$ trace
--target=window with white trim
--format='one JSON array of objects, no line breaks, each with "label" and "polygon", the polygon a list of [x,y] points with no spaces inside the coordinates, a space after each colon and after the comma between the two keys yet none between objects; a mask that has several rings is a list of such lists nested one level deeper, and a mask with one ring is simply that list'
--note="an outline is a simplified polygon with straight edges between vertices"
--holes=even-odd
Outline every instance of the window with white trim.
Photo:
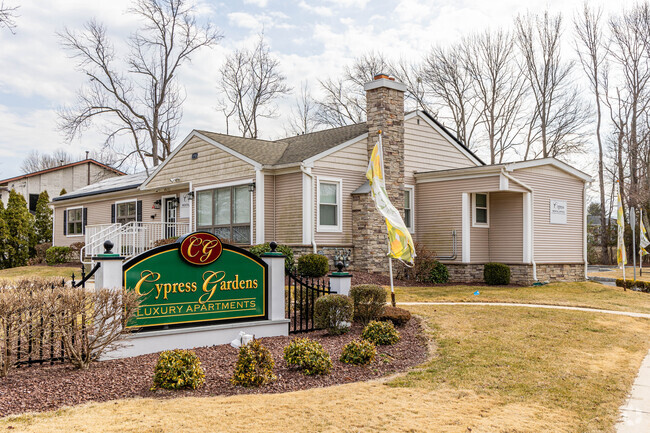
[{"label": "window with white trim", "polygon": [[322,181],[319,177],[318,184],[318,231],[341,231],[341,181],[339,180],[323,179]]},{"label": "window with white trim", "polygon": [[67,228],[66,235],[70,236],[79,235],[83,235],[83,210],[82,206],[77,208],[66,209],[66,222]]},{"label": "window with white trim", "polygon": [[489,195],[486,193],[473,193],[473,225],[477,227],[489,227]]},{"label": "window with white trim", "polygon": [[414,203],[414,187],[405,187],[404,192],[404,221],[406,226],[410,232],[414,232],[414,219],[413,215]]},{"label": "window with white trim", "polygon": [[247,184],[236,186],[197,191],[197,226],[199,230],[209,231],[223,240],[238,244],[251,244],[251,193]]},{"label": "window with white trim", "polygon": [[125,202],[116,203],[116,223],[126,224],[133,221],[137,221],[137,200]]}]

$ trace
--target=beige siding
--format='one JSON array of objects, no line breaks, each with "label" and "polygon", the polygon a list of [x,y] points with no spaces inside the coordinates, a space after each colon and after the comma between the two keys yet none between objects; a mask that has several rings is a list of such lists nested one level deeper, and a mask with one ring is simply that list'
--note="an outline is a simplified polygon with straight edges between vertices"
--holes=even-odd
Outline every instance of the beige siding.
[{"label": "beige siding", "polygon": [[[227,153],[208,143],[198,138],[194,137],[187,142],[171,160],[158,172],[147,186],[149,188],[169,187],[171,178],[178,178],[182,182],[192,182],[194,187],[204,186],[245,179],[255,179],[255,171],[252,165]],[[193,153],[198,153],[198,157],[195,161],[190,158]]]},{"label": "beige siding", "polygon": [[[352,200],[351,193],[365,182],[365,169],[354,171],[339,169],[321,167],[317,161],[312,172],[315,177],[313,193],[314,201],[314,207],[315,239],[318,246],[339,246],[352,244]],[[317,196],[318,180],[318,176],[339,179],[342,181],[342,232],[318,232],[318,203]]]},{"label": "beige siding", "polygon": [[[489,236],[490,228],[486,227],[475,227],[472,225],[470,229],[471,252],[470,257],[470,262],[486,262],[490,261],[490,251]],[[489,209],[490,217],[491,219],[491,209]]]},{"label": "beige siding", "polygon": [[281,243],[290,244],[302,244],[302,172],[275,175],[275,216],[274,218],[277,223],[276,228],[276,241]]},{"label": "beige siding", "polygon": [[490,193],[490,213],[489,244],[489,260],[506,263],[521,263],[523,260],[523,194],[519,193],[506,192]]},{"label": "beige siding", "polygon": [[276,240],[275,223],[275,197],[276,193],[275,176],[271,175],[264,175],[264,189],[265,193],[264,202],[264,222],[265,228],[264,233],[265,241],[270,242]]},{"label": "beige siding", "polygon": [[[546,166],[542,172],[539,167],[516,170],[512,173],[513,177],[521,180],[534,189],[534,258],[537,263],[579,263],[584,262],[584,244],[583,231],[584,209],[584,183],[579,179],[551,166]],[[567,224],[550,224],[550,203],[550,199],[567,200]]]},{"label": "beige siding", "polygon": [[442,170],[475,166],[476,164],[466,156],[439,133],[422,119],[418,122],[418,116],[410,119],[405,122],[405,133],[404,137],[405,145],[404,161],[405,165],[405,184],[414,184],[413,173],[437,170]]},{"label": "beige siding", "polygon": [[357,170],[365,172],[368,166],[368,146],[367,139],[363,139],[328,156],[321,159],[316,162],[316,166],[326,169],[337,169],[344,167],[349,170]]}]

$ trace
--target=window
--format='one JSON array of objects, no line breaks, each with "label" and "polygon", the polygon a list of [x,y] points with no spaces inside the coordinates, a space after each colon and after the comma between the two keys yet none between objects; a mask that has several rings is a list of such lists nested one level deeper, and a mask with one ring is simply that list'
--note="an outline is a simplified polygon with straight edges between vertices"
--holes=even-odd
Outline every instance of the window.
[{"label": "window", "polygon": [[318,231],[341,231],[341,180],[321,180],[319,177],[318,184]]},{"label": "window", "polygon": [[404,221],[406,226],[410,232],[414,231],[413,211],[414,201],[414,191],[412,187],[406,187],[404,190]]},{"label": "window", "polygon": [[67,230],[66,234],[69,236],[78,235],[83,235],[83,208],[79,206],[79,208],[66,209],[66,224]]},{"label": "window", "polygon": [[29,211],[33,214],[34,214],[36,210],[37,204],[39,198],[39,194],[29,194]]},{"label": "window", "polygon": [[137,201],[130,201],[128,202],[116,203],[116,223],[126,224],[133,221],[136,221],[137,217]]},{"label": "window", "polygon": [[486,227],[489,225],[488,198],[488,194],[480,193],[473,194],[474,200],[473,204],[474,212],[473,225]]},{"label": "window", "polygon": [[197,225],[200,230],[209,231],[223,240],[238,244],[251,244],[251,197],[248,185],[237,186],[197,191]]}]

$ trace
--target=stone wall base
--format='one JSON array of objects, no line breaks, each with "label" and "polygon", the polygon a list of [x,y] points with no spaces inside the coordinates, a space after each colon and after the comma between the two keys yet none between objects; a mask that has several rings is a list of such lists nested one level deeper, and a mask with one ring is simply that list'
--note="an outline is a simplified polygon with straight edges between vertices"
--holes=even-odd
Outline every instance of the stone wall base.
[{"label": "stone wall base", "polygon": [[[560,282],[585,281],[585,264],[537,264],[537,280],[543,282]],[[467,264],[445,263],[448,269],[450,278],[450,282],[467,283],[472,283],[483,282],[483,264]],[[533,277],[533,266],[525,264],[508,264],[511,270],[511,284],[532,285],[535,281]]]},{"label": "stone wall base", "polygon": [[[352,247],[325,247],[317,246],[319,254],[321,251],[328,258],[330,266],[330,270],[336,270],[335,265],[334,259],[335,253],[335,248],[347,250],[351,249],[352,251],[351,260],[349,265],[346,269],[346,271],[352,271],[356,270],[355,265],[355,249]],[[308,254],[313,253],[313,247],[310,245],[290,245],[293,251],[294,255],[294,259],[297,265],[298,258],[304,255]]]}]

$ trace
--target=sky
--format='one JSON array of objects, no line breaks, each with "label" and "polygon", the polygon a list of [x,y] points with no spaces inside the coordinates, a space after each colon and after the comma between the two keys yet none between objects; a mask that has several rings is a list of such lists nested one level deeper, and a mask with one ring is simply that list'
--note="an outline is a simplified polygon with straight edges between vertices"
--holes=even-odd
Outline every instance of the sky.
[{"label": "sky", "polygon": [[[225,133],[225,120],[217,109],[219,97],[217,85],[220,67],[228,53],[238,48],[252,45],[261,31],[273,54],[279,61],[288,84],[298,93],[302,81],[306,81],[318,97],[318,79],[340,75],[345,65],[350,65],[354,58],[370,51],[381,51],[389,58],[417,61],[434,46],[452,43],[464,35],[487,28],[512,27],[514,16],[528,12],[542,12],[545,8],[565,16],[565,33],[572,37],[571,19],[581,7],[583,0],[522,1],[518,0],[404,0],[400,1],[368,0],[303,0],[294,2],[271,0],[218,1],[190,0],[195,3],[199,22],[210,22],[219,28],[224,37],[217,46],[196,52],[191,63],[183,66],[178,78],[185,91],[184,115],[178,135],[177,144],[194,128]],[[0,179],[20,174],[20,164],[32,149],[47,153],[59,148],[82,156],[84,151],[98,149],[103,141],[97,130],[90,128],[78,139],[68,143],[57,127],[57,113],[60,108],[74,103],[76,93],[85,77],[75,69],[75,62],[61,46],[57,33],[66,29],[81,30],[86,22],[94,18],[106,25],[110,38],[119,46],[139,25],[138,19],[126,13],[132,0],[93,1],[83,0],[4,0],[7,6],[19,5],[14,33],[0,27]],[[283,136],[288,116],[296,94],[278,100],[278,118],[261,120],[261,138],[278,138]],[[632,5],[633,0],[619,0],[615,2],[592,1],[592,5],[602,5],[605,15]],[[591,147],[588,153],[577,158],[574,164],[595,176],[593,161],[594,151]],[[572,48],[567,41],[564,54],[572,56]]]}]

